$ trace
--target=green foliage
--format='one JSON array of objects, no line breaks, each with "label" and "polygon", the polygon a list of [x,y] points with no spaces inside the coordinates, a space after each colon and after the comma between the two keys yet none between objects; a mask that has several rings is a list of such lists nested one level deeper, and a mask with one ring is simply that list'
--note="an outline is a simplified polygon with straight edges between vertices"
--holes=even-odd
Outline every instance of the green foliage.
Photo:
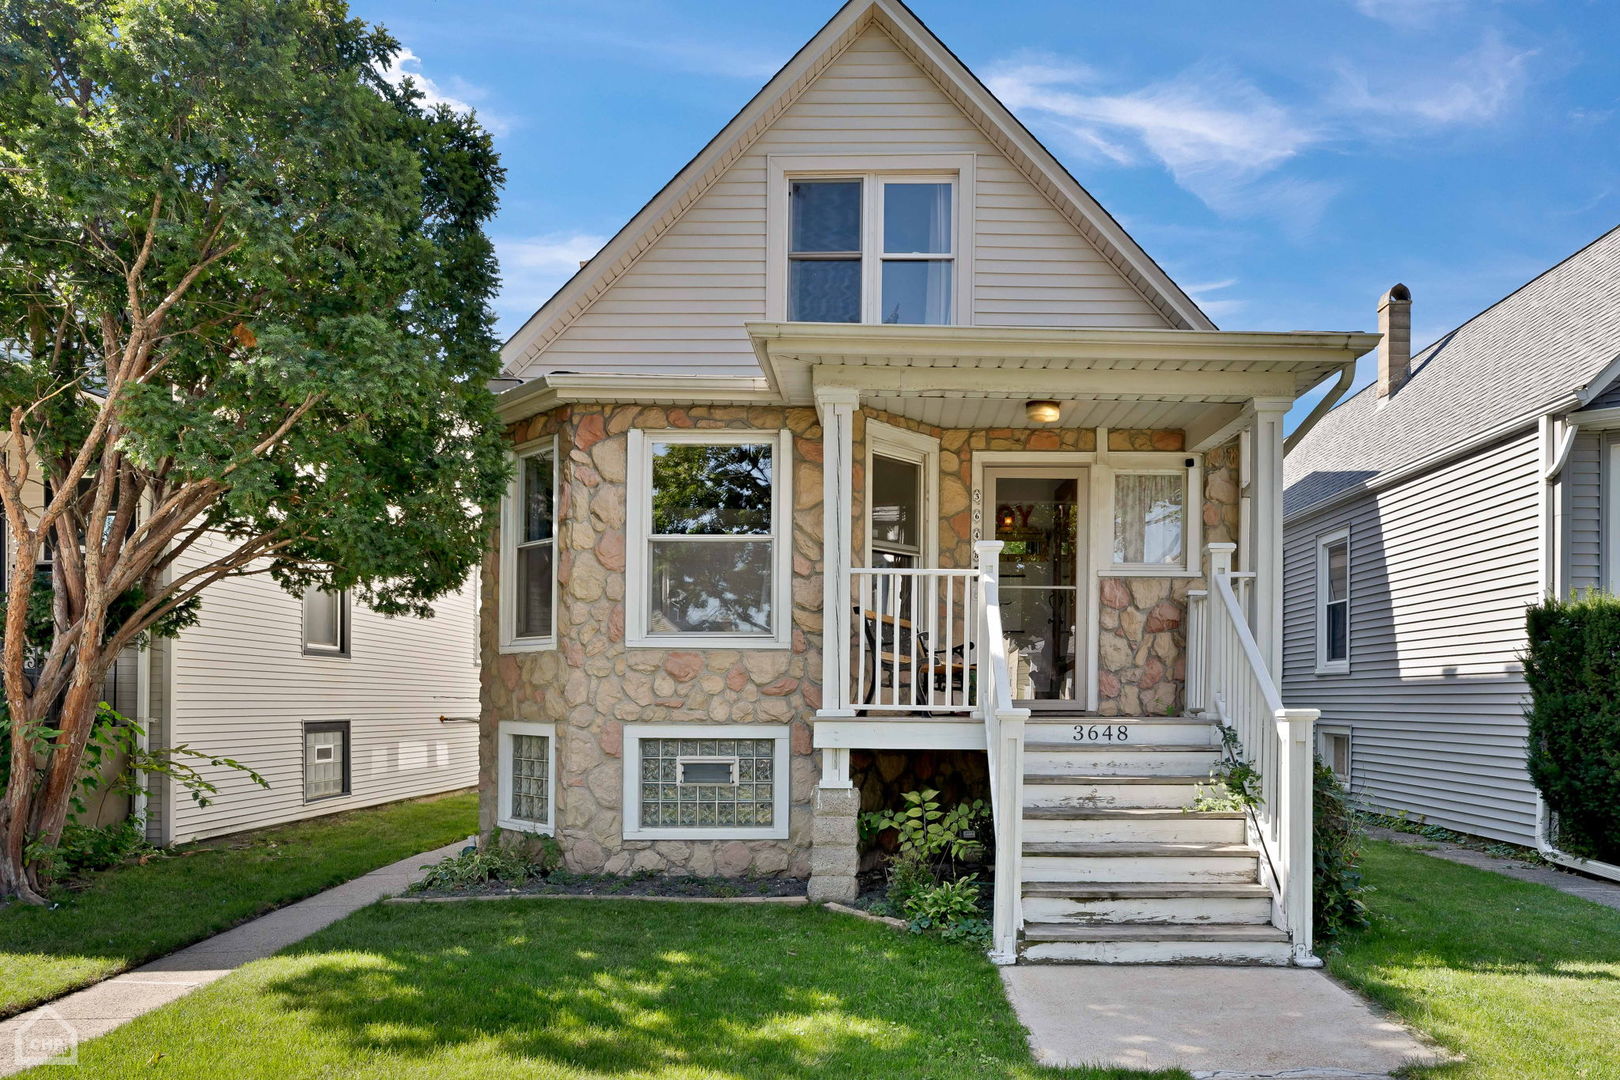
[{"label": "green foliage", "polygon": [[1620,691],[1620,598],[1597,593],[1570,600],[1548,600],[1527,611],[1528,644],[1524,660],[1525,675],[1532,696],[1526,712],[1529,729],[1527,764],[1531,778],[1557,816],[1557,845],[1573,855],[1620,863]]},{"label": "green foliage", "polygon": [[889,863],[886,896],[889,904],[896,913],[905,913],[918,894],[934,886],[937,879],[927,859],[918,852],[912,851],[894,856]]},{"label": "green foliage", "polygon": [[546,876],[560,865],[561,851],[554,837],[538,837],[534,843],[525,845],[490,843],[450,856],[431,866],[423,878],[411,891],[468,889],[498,883],[512,888]]},{"label": "green foliage", "polygon": [[1197,812],[1215,812],[1248,811],[1263,804],[1261,791],[1262,777],[1256,768],[1242,756],[1243,752],[1235,729],[1222,726],[1221,733],[1224,754],[1210,770],[1211,789],[1199,788],[1195,798],[1187,809]]},{"label": "green foliage", "polygon": [[145,860],[158,852],[145,839],[144,822],[135,818],[125,818],[109,825],[93,827],[71,822],[65,827],[60,842],[43,855],[52,862],[43,875],[54,880],[70,881],[91,873],[108,869],[138,858]]},{"label": "green foliage", "polygon": [[1363,898],[1367,890],[1361,870],[1363,835],[1349,801],[1348,793],[1328,765],[1318,758],[1314,766],[1313,908],[1316,937],[1327,940],[1337,938],[1346,931],[1366,927],[1369,913]]},{"label": "green foliage", "polygon": [[989,818],[989,807],[981,798],[943,810],[937,799],[939,791],[932,789],[902,793],[903,805],[898,809],[865,812],[860,816],[862,834],[870,838],[892,828],[897,834],[896,853],[901,856],[916,855],[928,863],[948,859],[955,862],[983,848],[976,832]]},{"label": "green foliage", "polygon": [[975,874],[952,881],[935,883],[914,893],[901,909],[917,930],[939,929],[962,919],[980,916],[980,887]]}]

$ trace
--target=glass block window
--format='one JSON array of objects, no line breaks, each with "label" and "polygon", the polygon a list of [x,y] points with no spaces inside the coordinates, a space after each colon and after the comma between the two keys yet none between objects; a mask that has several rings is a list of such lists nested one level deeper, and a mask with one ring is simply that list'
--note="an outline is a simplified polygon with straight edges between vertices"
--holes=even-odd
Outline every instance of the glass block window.
[{"label": "glass block window", "polygon": [[776,739],[645,738],[640,740],[640,824],[642,828],[689,828],[766,827],[775,825]]},{"label": "glass block window", "polygon": [[510,763],[511,793],[509,812],[513,818],[542,824],[550,822],[549,790],[550,760],[550,737],[542,735],[514,734],[509,736],[511,743]]}]

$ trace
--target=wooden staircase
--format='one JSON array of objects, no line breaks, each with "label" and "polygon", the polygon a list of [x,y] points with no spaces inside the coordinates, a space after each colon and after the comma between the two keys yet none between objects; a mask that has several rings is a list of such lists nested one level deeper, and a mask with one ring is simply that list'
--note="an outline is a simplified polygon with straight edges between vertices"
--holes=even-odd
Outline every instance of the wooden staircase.
[{"label": "wooden staircase", "polygon": [[1288,934],[1273,925],[1273,894],[1262,879],[1261,853],[1247,842],[1243,813],[1188,811],[1222,752],[1216,722],[1197,718],[1107,718],[1035,714],[1026,722],[1023,763],[1021,907],[1024,926],[1018,954],[1021,960],[1062,962],[1287,964],[1292,953]]}]

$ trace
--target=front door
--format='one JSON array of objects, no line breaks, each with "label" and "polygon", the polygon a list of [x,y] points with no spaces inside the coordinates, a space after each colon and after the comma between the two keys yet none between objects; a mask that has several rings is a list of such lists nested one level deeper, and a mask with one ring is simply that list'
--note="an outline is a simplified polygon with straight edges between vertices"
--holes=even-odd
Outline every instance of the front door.
[{"label": "front door", "polygon": [[985,470],[986,503],[992,510],[993,539],[1004,542],[999,569],[1002,621],[1007,640],[1015,700],[1033,706],[1084,701],[1084,652],[1086,595],[1082,588],[1086,558],[1085,509],[1088,505],[1088,471],[1082,468],[1011,467]]}]

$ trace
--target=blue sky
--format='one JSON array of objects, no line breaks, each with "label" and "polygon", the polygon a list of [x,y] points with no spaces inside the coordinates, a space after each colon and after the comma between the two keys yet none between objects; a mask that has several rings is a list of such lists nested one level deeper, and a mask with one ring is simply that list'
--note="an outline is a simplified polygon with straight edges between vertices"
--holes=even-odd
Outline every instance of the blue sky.
[{"label": "blue sky", "polygon": [[[1620,222],[1620,5],[1604,0],[1325,0],[1242,3],[1152,0],[1130,2],[915,0],[914,11],[991,87],[1224,329],[1372,329],[1376,297],[1398,279],[1414,293],[1414,342],[1425,344]],[[439,97],[474,109],[495,134],[509,177],[494,233],[502,261],[501,331],[509,333],[688,160],[835,10],[837,3],[769,4],[731,0],[551,0],[499,3],[370,0],[353,4],[354,15],[389,27],[409,52],[398,64]]]}]

